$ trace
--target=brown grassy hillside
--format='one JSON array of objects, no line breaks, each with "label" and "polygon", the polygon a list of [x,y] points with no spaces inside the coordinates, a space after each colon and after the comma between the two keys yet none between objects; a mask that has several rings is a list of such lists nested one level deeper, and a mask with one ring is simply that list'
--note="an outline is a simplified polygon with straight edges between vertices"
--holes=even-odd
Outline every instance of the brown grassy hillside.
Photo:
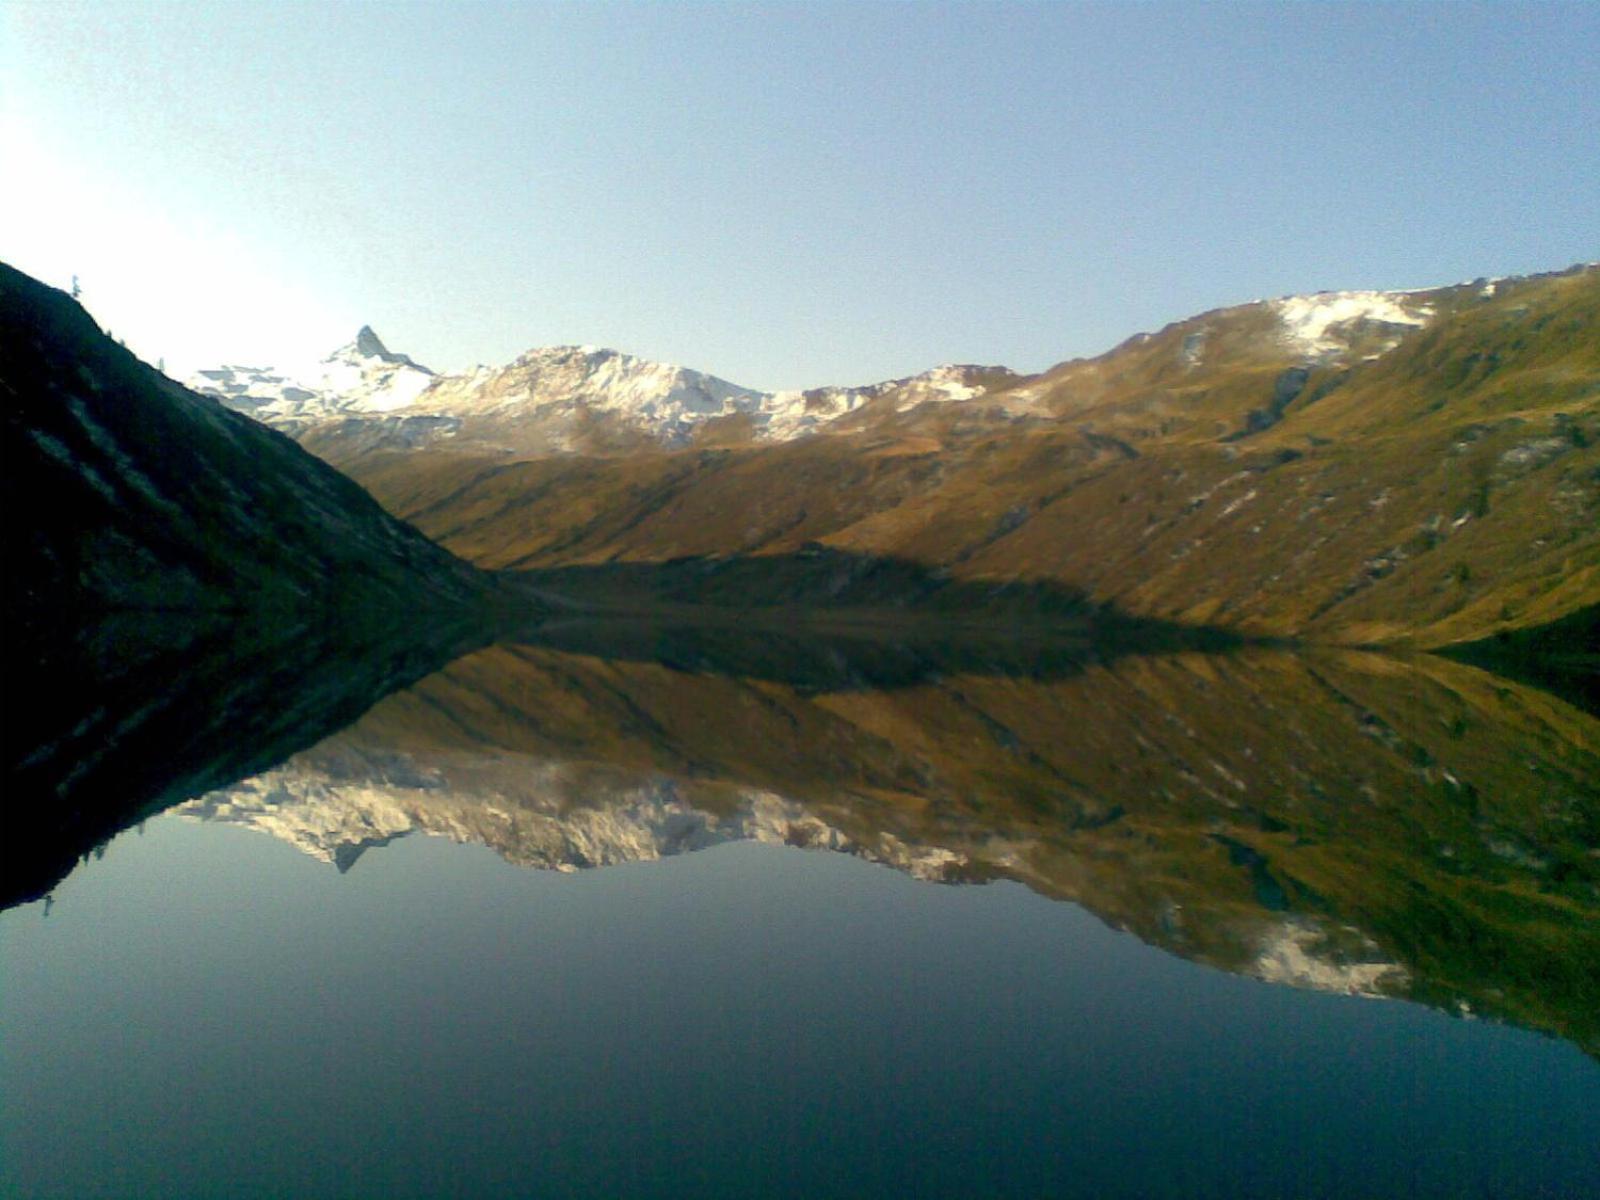
[{"label": "brown grassy hillside", "polygon": [[906,558],[969,580],[1049,579],[1143,615],[1345,642],[1438,645],[1544,624],[1600,600],[1600,269],[1418,293],[1435,315],[1419,329],[1353,324],[1342,329],[1339,353],[1309,354],[1280,336],[1269,304],[1211,312],[1034,378],[996,377],[996,389],[970,402],[922,405],[907,412],[860,410],[823,435],[786,443],[516,460],[431,449],[340,458],[337,443],[306,442],[358,477],[388,507],[472,562],[496,568],[794,552],[812,541],[855,553]]}]

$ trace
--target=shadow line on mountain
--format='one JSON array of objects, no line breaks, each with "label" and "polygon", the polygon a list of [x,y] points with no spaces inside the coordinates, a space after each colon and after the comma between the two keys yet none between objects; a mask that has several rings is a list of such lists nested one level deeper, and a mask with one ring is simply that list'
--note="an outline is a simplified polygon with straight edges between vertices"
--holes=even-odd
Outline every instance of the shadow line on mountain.
[{"label": "shadow line on mountain", "polygon": [[[1225,653],[1248,645],[1294,649],[1301,639],[1248,634],[1234,629],[1137,616],[1055,580],[963,580],[908,559],[857,553],[813,543],[786,555],[687,556],[660,562],[608,562],[498,573],[509,595],[524,595],[552,613],[547,623],[514,625],[501,638],[600,657],[657,662],[680,670],[768,679],[815,691],[904,686],[958,672],[1055,679],[1127,655],[1192,652]],[[1590,605],[1550,624],[1430,651],[1541,689],[1593,715],[1600,715],[1599,606]]]},{"label": "shadow line on mountain", "polygon": [[1440,648],[1434,653],[1542,689],[1594,715],[1600,717],[1600,604],[1588,605],[1550,623],[1518,630],[1506,630],[1487,638]]},{"label": "shadow line on mountain", "polygon": [[609,659],[656,663],[683,672],[763,679],[814,692],[908,687],[947,675],[968,673],[1042,679],[1068,678],[1089,666],[1132,654],[1232,651],[1250,640],[1224,629],[1133,616],[1052,581],[964,581],[907,560],[809,546],[792,555],[682,558],[661,563],[606,563],[503,574],[509,586],[523,590],[559,615],[509,632],[502,640]]}]

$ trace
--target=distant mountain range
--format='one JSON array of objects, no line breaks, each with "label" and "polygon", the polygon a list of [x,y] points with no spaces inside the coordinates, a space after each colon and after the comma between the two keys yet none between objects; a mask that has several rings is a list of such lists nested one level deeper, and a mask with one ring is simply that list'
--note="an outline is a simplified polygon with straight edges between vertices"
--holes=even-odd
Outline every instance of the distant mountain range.
[{"label": "distant mountain range", "polygon": [[293,432],[306,447],[361,481],[387,507],[478,566],[524,570],[568,565],[788,555],[819,547],[863,558],[904,560],[972,582],[1052,581],[1135,615],[1343,643],[1437,646],[1538,628],[1600,604],[1600,268],[1582,265],[1560,273],[1408,291],[1319,293],[1222,308],[1129,339],[1105,354],[1023,376],[999,367],[945,366],[902,381],[767,394],[688,370],[581,346],[533,350],[506,367],[440,377],[386,349],[371,331],[301,374],[219,367],[195,381],[223,399]]},{"label": "distant mountain range", "polygon": [[419,439],[403,433],[425,430],[424,441],[450,440],[500,452],[545,453],[683,446],[708,436],[782,442],[813,433],[875,401],[898,412],[922,403],[972,399],[1019,377],[1002,368],[946,365],[909,378],[868,385],[771,393],[749,389],[701,372],[591,346],[556,346],[531,350],[503,368],[480,367],[460,375],[438,375],[408,357],[390,352],[370,327],[363,327],[354,340],[315,363],[289,368],[224,366],[199,371],[186,382],[193,389],[295,435],[328,425],[375,443],[386,435],[413,446]]},{"label": "distant mountain range", "polygon": [[[338,422],[350,434],[358,421],[393,430],[408,422],[426,422],[433,440],[454,439],[504,451],[558,453],[639,448],[648,442],[678,448],[700,440],[782,442],[829,430],[857,413],[849,428],[926,405],[1000,398],[1011,412],[1045,411],[1034,403],[1052,387],[1052,372],[1027,377],[1004,367],[946,364],[910,377],[856,386],[828,386],[800,391],[763,392],[682,366],[653,362],[597,346],[554,346],[530,350],[503,368],[481,367],[458,375],[439,375],[402,354],[392,353],[368,325],[355,338],[316,363],[285,367],[221,366],[196,372],[187,386],[290,433]],[[1436,312],[1433,292],[1337,292],[1291,297],[1206,315],[1224,321],[1250,309],[1268,317],[1266,341],[1311,366],[1375,359],[1427,324]],[[1209,327],[1187,332],[1178,355],[1185,368],[1198,368],[1208,356]],[[1493,295],[1496,281],[1470,285]]]}]

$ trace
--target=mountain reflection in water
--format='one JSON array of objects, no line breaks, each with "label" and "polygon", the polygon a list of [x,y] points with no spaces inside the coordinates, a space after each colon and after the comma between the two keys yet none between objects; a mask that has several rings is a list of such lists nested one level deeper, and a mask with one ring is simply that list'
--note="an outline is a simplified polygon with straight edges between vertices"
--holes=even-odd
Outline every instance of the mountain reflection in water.
[{"label": "mountain reflection in water", "polygon": [[412,628],[393,629],[377,622],[317,620],[280,613],[124,611],[85,621],[81,614],[13,613],[4,651],[8,707],[4,724],[4,838],[0,908],[42,897],[84,856],[118,831],[183,800],[272,766],[354,721],[380,699],[488,640],[476,622],[432,612]]},{"label": "mountain reflection in water", "polygon": [[487,845],[511,862],[563,871],[659,857],[741,838],[841,851],[943,883],[1014,879],[1047,896],[1077,901],[1112,925],[1185,957],[1285,985],[1407,997],[1452,1010],[1500,1016],[1600,1050],[1600,721],[1546,694],[1450,662],[1348,652],[1108,655],[1087,647],[929,628],[893,639],[862,629],[817,635],[572,621],[526,642],[482,649],[377,704],[356,724],[262,775],[184,804],[182,813],[265,830],[346,870],[366,851],[414,831]]}]

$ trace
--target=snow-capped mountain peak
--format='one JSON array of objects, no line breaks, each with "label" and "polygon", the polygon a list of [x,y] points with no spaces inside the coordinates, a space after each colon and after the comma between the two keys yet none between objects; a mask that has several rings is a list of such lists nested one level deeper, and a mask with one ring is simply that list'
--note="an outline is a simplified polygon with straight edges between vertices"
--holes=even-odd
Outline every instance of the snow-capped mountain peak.
[{"label": "snow-capped mountain peak", "polygon": [[[768,395],[694,370],[590,345],[560,345],[531,349],[506,366],[441,378],[425,397],[426,412],[476,421],[480,427],[493,426],[501,438],[542,426],[553,449],[570,445],[571,428],[597,418],[670,445],[685,442],[697,425],[716,418],[747,414],[759,421]],[[425,408],[413,405],[412,412],[420,414]]]},{"label": "snow-capped mountain peak", "polygon": [[356,353],[365,357],[374,357],[389,362],[411,361],[403,356],[392,356],[370,325],[362,325],[352,345]]},{"label": "snow-capped mountain peak", "polygon": [[806,435],[880,397],[893,413],[925,403],[964,400],[984,394],[996,379],[1010,374],[999,369],[948,364],[914,376],[864,386],[769,392],[744,387],[702,372],[593,345],[555,345],[530,349],[508,364],[439,377],[404,354],[392,352],[370,326],[363,326],[353,340],[314,364],[297,369],[226,366],[198,372],[188,384],[262,420],[296,434],[323,421],[356,417],[424,419],[428,436],[467,436],[504,449],[570,450],[608,438],[645,439],[669,446],[686,444],[707,422],[734,417],[744,422],[744,435],[768,442]]},{"label": "snow-capped mountain peak", "polygon": [[230,365],[199,371],[185,383],[194,390],[215,396],[226,404],[271,425],[294,431],[331,417],[351,413],[384,413],[411,405],[436,378],[433,372],[405,355],[390,352],[372,328],[364,325],[353,340],[316,362],[281,369]]},{"label": "snow-capped mountain peak", "polygon": [[410,367],[430,375],[435,373],[406,355],[390,351],[370,325],[363,325],[353,341],[332,352],[323,362],[337,361],[363,366],[370,370],[379,370],[379,363],[400,367]]},{"label": "snow-capped mountain peak", "polygon": [[[702,372],[593,345],[562,344],[532,348],[505,365],[440,376],[403,354],[391,351],[370,326],[361,326],[354,339],[318,362],[297,370],[224,366],[196,374],[190,386],[295,435],[332,421],[344,423],[329,436],[365,450],[380,446],[412,448],[444,437],[489,453],[627,452],[651,444],[670,447],[740,441],[784,441],[834,429],[856,429],[918,409],[1003,395],[1000,407],[1011,413],[1035,411],[1040,388],[1052,385],[1049,373],[1030,392],[1021,376],[1003,368],[949,363],[915,375],[866,385],[763,392]],[[1436,316],[1436,292],[1349,291],[1290,296],[1265,302],[1273,320],[1270,349],[1312,362],[1378,357]],[[1186,337],[1179,358],[1191,370],[1210,353],[1206,327]],[[1258,303],[1208,314],[1223,320]]]}]

